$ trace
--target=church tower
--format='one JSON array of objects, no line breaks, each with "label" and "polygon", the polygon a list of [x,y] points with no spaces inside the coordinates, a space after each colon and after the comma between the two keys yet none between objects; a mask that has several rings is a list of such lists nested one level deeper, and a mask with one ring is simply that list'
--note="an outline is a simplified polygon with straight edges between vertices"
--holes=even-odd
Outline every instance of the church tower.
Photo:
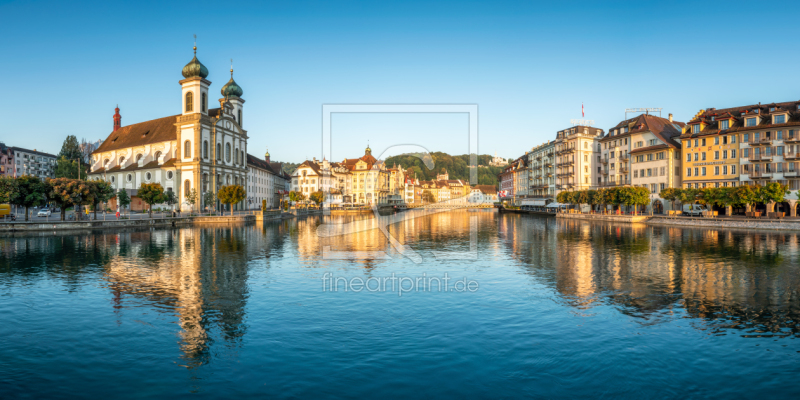
[{"label": "church tower", "polygon": [[222,105],[226,99],[232,107],[231,112],[232,116],[239,125],[239,126],[243,128],[243,105],[245,101],[241,97],[243,94],[243,89],[233,80],[233,69],[232,65],[230,70],[231,76],[230,80],[222,87],[221,92],[223,98],[219,100]]},{"label": "church tower", "polygon": [[182,88],[182,115],[187,115],[197,113],[208,114],[208,90],[211,82],[206,79],[208,75],[208,69],[196,58],[196,46],[193,46],[194,56],[192,60],[183,68],[182,73],[185,79],[179,81]]},{"label": "church tower", "polygon": [[113,131],[114,132],[116,132],[121,126],[121,116],[119,112],[120,110],[118,106],[115,109],[115,113],[113,117],[114,124]]}]

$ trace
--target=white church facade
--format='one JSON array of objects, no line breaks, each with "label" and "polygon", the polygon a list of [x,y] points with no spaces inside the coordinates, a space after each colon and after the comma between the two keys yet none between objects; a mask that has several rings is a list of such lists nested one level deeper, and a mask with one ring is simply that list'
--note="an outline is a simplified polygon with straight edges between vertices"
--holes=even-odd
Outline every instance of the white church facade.
[{"label": "white church facade", "polygon": [[[143,210],[146,206],[135,196],[142,183],[160,183],[164,188],[175,192],[181,209],[216,209],[220,204],[203,204],[204,194],[210,191],[215,194],[224,185],[242,185],[246,190],[254,186],[248,184],[248,178],[253,179],[252,168],[248,170],[248,133],[243,128],[243,89],[233,80],[233,68],[230,80],[222,87],[219,108],[209,109],[208,102],[211,81],[207,80],[209,70],[197,59],[195,46],[195,57],[182,69],[180,114],[126,126],[122,126],[118,107],[114,119],[114,129],[108,137],[92,154],[90,178],[107,180],[116,190],[126,189],[132,197],[131,210]],[[248,203],[252,204],[255,197],[253,193],[248,193],[248,199],[233,206],[234,210],[249,208]],[[277,180],[284,181],[289,178],[285,173],[272,171],[260,163],[257,170],[275,173]],[[258,197],[270,200],[268,207],[275,206],[276,193],[261,193]],[[193,208],[186,200],[186,194],[193,191],[198,195]],[[272,179],[262,181],[273,183]]]}]

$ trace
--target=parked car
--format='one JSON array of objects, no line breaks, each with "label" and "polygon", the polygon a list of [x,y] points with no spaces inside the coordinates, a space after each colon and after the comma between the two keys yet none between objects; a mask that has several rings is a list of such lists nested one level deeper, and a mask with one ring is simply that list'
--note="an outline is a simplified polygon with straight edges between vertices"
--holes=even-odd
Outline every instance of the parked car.
[{"label": "parked car", "polygon": [[683,207],[683,214],[685,215],[698,216],[702,216],[704,212],[709,210],[703,205],[697,204],[684,204]]},{"label": "parked car", "polygon": [[43,208],[38,212],[37,216],[42,217],[48,217],[51,215],[51,211],[49,209]]}]

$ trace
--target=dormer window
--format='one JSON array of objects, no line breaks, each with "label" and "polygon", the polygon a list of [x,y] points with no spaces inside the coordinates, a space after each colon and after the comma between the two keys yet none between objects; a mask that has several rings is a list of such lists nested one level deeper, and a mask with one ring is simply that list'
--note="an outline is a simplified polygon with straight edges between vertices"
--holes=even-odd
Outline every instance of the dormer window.
[{"label": "dormer window", "polygon": [[719,128],[720,130],[724,130],[729,128],[729,120],[721,120],[719,124]]},{"label": "dormer window", "polygon": [[759,114],[760,110],[758,109],[756,109],[755,108],[754,113]]},{"label": "dormer window", "polygon": [[751,118],[748,118],[747,117],[745,126],[748,127],[753,127],[757,125],[756,121],[757,122],[755,117]]},{"label": "dormer window", "polygon": [[715,120],[715,116],[711,116],[711,121],[714,122]]},{"label": "dormer window", "polygon": [[782,115],[777,115],[773,116],[773,123],[776,124],[782,124],[786,122],[786,115],[784,114],[780,114]]},{"label": "dormer window", "polygon": [[770,107],[769,110],[769,112],[773,112],[777,109],[774,107]]},{"label": "dormer window", "polygon": [[698,124],[696,124],[692,126],[692,132],[695,133],[699,133],[700,131],[700,125]]}]

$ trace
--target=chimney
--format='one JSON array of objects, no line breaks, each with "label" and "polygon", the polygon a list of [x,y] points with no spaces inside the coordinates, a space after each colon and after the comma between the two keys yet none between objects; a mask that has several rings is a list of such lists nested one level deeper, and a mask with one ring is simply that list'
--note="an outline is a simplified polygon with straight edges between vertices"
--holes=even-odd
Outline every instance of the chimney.
[{"label": "chimney", "polygon": [[116,132],[121,126],[121,116],[119,112],[120,110],[117,105],[115,109],[115,113],[113,117],[114,122],[113,131],[114,132]]},{"label": "chimney", "polygon": [[669,122],[672,123],[673,121],[673,114],[670,113],[669,116]]}]

